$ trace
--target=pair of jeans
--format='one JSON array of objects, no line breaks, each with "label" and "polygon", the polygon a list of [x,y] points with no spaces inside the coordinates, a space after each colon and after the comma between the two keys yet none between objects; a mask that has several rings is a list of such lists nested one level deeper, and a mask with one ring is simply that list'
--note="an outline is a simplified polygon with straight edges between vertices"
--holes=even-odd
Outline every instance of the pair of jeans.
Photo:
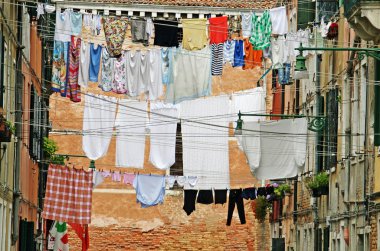
[{"label": "pair of jeans", "polygon": [[283,68],[278,69],[278,74],[279,82],[280,84],[285,85],[289,83],[290,81],[290,70],[291,66],[290,63],[284,63],[283,66]]},{"label": "pair of jeans", "polygon": [[226,225],[229,226],[231,225],[231,222],[234,209],[236,204],[241,224],[245,224],[246,223],[244,207],[242,193],[242,189],[231,189],[230,192],[229,196],[228,213],[227,221]]}]

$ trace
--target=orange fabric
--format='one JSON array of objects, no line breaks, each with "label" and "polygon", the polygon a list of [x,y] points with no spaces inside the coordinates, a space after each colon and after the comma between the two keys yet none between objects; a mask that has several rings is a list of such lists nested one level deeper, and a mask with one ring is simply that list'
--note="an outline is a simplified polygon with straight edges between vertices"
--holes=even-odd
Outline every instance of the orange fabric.
[{"label": "orange fabric", "polygon": [[209,24],[210,44],[214,44],[223,43],[227,40],[228,36],[228,18],[227,16],[223,16],[221,17],[209,18]]},{"label": "orange fabric", "polygon": [[262,62],[262,56],[263,54],[262,50],[254,50],[253,46],[252,45],[249,41],[249,38],[245,38],[244,40],[244,44],[245,56],[244,55],[245,64],[243,67],[243,69],[252,69],[257,66],[260,66],[261,68]]},{"label": "orange fabric", "polygon": [[83,225],[74,223],[68,223],[76,233],[79,238],[81,239],[82,243],[82,251],[87,251],[89,248],[89,236],[88,227],[87,225]]}]

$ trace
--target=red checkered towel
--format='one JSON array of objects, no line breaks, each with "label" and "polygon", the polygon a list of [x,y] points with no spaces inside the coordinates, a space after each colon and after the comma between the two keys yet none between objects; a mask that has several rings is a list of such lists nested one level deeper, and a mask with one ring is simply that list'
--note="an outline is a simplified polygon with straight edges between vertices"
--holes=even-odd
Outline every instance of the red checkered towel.
[{"label": "red checkered towel", "polygon": [[83,170],[75,169],[71,169],[65,166],[57,165],[50,165],[48,172],[46,191],[44,205],[44,209],[42,214],[42,218],[65,222],[83,224],[89,224],[91,220],[92,192],[93,171],[88,172]]}]

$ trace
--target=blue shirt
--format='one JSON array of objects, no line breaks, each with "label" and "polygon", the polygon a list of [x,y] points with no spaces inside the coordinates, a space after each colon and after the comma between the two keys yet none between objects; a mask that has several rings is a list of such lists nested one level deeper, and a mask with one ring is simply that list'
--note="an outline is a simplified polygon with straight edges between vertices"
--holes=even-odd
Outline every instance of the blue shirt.
[{"label": "blue shirt", "polygon": [[235,67],[244,66],[244,45],[243,40],[237,40],[235,43],[234,59],[234,63],[233,66]]},{"label": "blue shirt", "polygon": [[98,78],[100,66],[100,62],[101,56],[102,46],[98,45],[97,48],[93,48],[95,47],[93,43],[91,43],[90,50],[90,59],[89,76],[89,80],[92,82],[98,82]]},{"label": "blue shirt", "polygon": [[133,182],[133,186],[136,191],[136,198],[137,202],[141,203],[141,207],[144,208],[156,205],[163,202],[165,194],[165,176],[149,175],[137,175]]}]

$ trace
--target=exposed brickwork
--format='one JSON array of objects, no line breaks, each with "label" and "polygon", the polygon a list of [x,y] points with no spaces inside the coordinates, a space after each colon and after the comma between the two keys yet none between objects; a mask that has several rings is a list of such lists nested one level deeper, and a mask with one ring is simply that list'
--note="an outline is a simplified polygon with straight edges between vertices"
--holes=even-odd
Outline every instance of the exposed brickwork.
[{"label": "exposed brickwork", "polygon": [[371,228],[370,239],[370,250],[372,251],[376,251],[379,249],[377,248],[379,244],[377,243],[378,241],[378,237],[377,221],[378,223],[376,214],[374,214],[370,216],[370,224]]},{"label": "exposed brickwork", "polygon": [[[245,212],[247,224],[241,225],[235,208],[231,226],[225,226],[228,208],[227,204],[223,205],[196,205],[196,210],[188,217],[182,209],[183,203],[183,196],[167,196],[164,204],[150,208],[142,209],[135,202],[135,194],[109,194],[95,193],[93,207],[94,219],[90,227],[90,250],[192,250],[196,249],[201,250],[270,250],[269,227],[267,223],[261,224],[256,221],[249,202],[245,202]],[[69,231],[71,250],[80,250],[80,243],[74,232]]]}]

